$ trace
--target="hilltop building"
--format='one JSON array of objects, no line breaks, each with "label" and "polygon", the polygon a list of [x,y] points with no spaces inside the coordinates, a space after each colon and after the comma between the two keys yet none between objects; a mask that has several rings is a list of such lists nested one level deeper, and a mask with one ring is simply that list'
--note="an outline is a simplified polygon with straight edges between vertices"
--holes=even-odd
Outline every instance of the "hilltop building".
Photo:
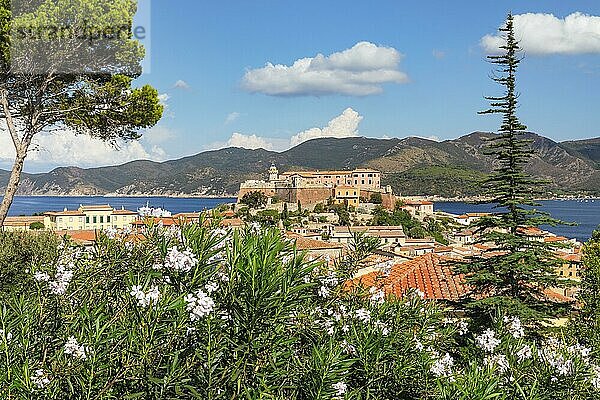
[{"label": "hilltop building", "polygon": [[238,194],[238,202],[246,193],[259,191],[270,197],[277,197],[288,203],[295,203],[299,201],[304,205],[312,205],[332,199],[338,204],[346,204],[357,208],[361,197],[369,198],[370,194],[374,192],[381,193],[384,203],[392,207],[395,202],[395,198],[392,193],[391,187],[381,188],[381,171],[370,169],[358,169],[346,171],[288,171],[281,174],[273,163],[268,170],[268,180],[249,180],[242,183]]}]

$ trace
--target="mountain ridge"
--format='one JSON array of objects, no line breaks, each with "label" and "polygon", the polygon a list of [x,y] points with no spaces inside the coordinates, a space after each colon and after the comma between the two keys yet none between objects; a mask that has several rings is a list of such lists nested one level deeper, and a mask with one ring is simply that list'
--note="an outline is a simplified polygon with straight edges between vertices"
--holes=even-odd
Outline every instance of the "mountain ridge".
[{"label": "mountain ridge", "polygon": [[[486,143],[495,134],[487,132],[473,132],[455,139],[438,141],[417,137],[379,139],[362,137],[313,139],[281,152],[233,147],[207,151],[173,160],[158,162],[147,160],[137,160],[114,166],[87,168],[73,167],[58,167],[47,173],[23,174],[19,195],[192,195],[201,196],[232,195],[237,191],[241,182],[247,179],[261,179],[272,162],[282,171],[320,169],[350,169],[366,167],[382,170],[382,185],[391,185],[397,193],[409,195],[438,195],[449,197],[481,194],[480,182],[493,167],[493,160],[483,153]],[[585,194],[600,194],[600,138],[558,142],[534,133],[527,133],[526,138],[531,140],[534,154],[526,170],[533,175],[549,181],[549,189],[558,194],[576,193]],[[5,185],[9,175],[8,171],[0,170],[0,185]]]}]

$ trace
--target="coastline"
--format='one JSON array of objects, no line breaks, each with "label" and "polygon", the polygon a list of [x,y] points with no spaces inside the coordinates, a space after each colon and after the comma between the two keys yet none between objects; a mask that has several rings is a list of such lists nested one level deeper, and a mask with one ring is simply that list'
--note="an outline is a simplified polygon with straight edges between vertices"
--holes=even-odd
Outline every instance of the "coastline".
[{"label": "coastline", "polygon": [[[62,197],[83,198],[175,198],[186,198],[209,199],[237,199],[237,195],[172,195],[150,194],[121,195],[117,194],[108,194],[86,195],[57,194],[20,194],[14,196],[23,198],[28,197],[54,197],[58,198]],[[0,198],[4,197],[1,194]]]}]

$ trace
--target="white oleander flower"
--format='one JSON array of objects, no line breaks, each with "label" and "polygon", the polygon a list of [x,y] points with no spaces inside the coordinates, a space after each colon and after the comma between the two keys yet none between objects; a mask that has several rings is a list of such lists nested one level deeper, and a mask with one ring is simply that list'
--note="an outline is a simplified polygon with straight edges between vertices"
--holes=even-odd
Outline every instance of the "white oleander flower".
[{"label": "white oleander flower", "polygon": [[218,272],[217,273],[217,277],[222,281],[220,282],[228,283],[230,279],[229,280],[229,275],[224,272],[220,271]]},{"label": "white oleander flower", "polygon": [[50,290],[53,294],[61,295],[65,293],[73,277],[73,270],[75,266],[73,262],[69,262],[67,266],[60,264],[57,267],[56,272],[53,279],[48,273],[42,272],[38,272],[34,274],[34,279],[41,282],[47,282]]},{"label": "white oleander flower", "polygon": [[332,336],[335,332],[335,325],[333,321],[327,319],[323,321],[323,325],[328,335]]},{"label": "white oleander flower", "polygon": [[344,395],[347,391],[347,384],[342,381],[341,381],[332,385],[333,389],[336,390],[336,395],[338,398]]},{"label": "white oleander flower", "polygon": [[340,346],[344,352],[345,353],[350,355],[354,355],[356,354],[356,350],[355,346],[354,346],[346,341],[347,340],[343,340],[340,344]]},{"label": "white oleander flower", "polygon": [[355,311],[355,315],[357,319],[364,323],[368,323],[370,320],[371,316],[369,311],[364,308],[361,308]]},{"label": "white oleander flower", "polygon": [[50,380],[42,369],[38,369],[33,372],[33,373],[30,378],[31,382],[39,389],[43,389],[44,387],[50,383]]},{"label": "white oleander flower", "polygon": [[492,367],[497,367],[500,372],[506,372],[509,368],[509,364],[508,360],[505,355],[501,354],[493,354],[495,355],[487,356],[485,359],[485,364]]},{"label": "white oleander flower", "polygon": [[456,333],[457,331],[458,335],[463,336],[468,333],[468,325],[467,321],[460,319],[455,322],[456,329]]},{"label": "white oleander flower", "polygon": [[454,364],[454,359],[446,352],[445,356],[436,359],[430,368],[431,373],[432,373],[437,377],[450,377],[452,374],[452,368]]},{"label": "white oleander flower", "polygon": [[217,291],[219,288],[218,284],[215,282],[209,282],[204,286],[205,288],[209,295],[210,294]]},{"label": "white oleander flower", "polygon": [[189,294],[184,297],[184,301],[186,302],[186,309],[190,314],[190,318],[192,321],[196,321],[210,314],[214,310],[215,304],[212,298],[207,294],[203,291],[199,289],[193,294]]},{"label": "white oleander flower", "polygon": [[530,346],[526,344],[524,344],[522,348],[516,353],[517,356],[520,361],[523,361],[532,357],[532,350]]},{"label": "white oleander flower", "polygon": [[104,230],[104,234],[108,237],[107,238],[111,239],[111,240],[116,238],[118,233],[117,229],[116,229],[112,227],[109,227]]},{"label": "white oleander flower", "polygon": [[524,330],[521,324],[521,322],[519,318],[515,316],[512,317],[504,316],[503,320],[509,333],[515,338],[520,338],[524,336]]},{"label": "white oleander flower", "polygon": [[175,246],[168,249],[164,264],[165,268],[175,271],[188,272],[197,265],[198,261],[196,257],[189,248],[183,251],[179,251]]},{"label": "white oleander flower", "polygon": [[5,336],[7,343],[11,341],[13,336],[11,332],[6,332],[2,329],[0,329],[0,338],[4,338]]},{"label": "white oleander flower", "polygon": [[142,307],[146,307],[152,304],[156,304],[159,300],[160,296],[159,288],[153,285],[147,293],[142,290],[140,285],[134,285],[130,291],[130,295],[134,297],[138,300],[138,305]]},{"label": "white oleander flower", "polygon": [[50,275],[44,272],[36,272],[34,275],[34,279],[40,282],[47,282],[51,279]]},{"label": "white oleander flower", "polygon": [[554,344],[551,344],[542,349],[541,354],[544,360],[551,366],[556,369],[557,374],[562,376],[571,375],[574,370],[574,364],[572,360],[566,358],[561,354],[557,352],[555,347],[550,347]]},{"label": "white oleander flower", "polygon": [[329,287],[328,289],[327,286],[323,285],[318,289],[317,295],[323,298],[325,298],[329,297],[330,293]]},{"label": "white oleander flower", "polygon": [[422,351],[424,350],[424,346],[420,341],[415,339],[415,347],[418,351]]},{"label": "white oleander flower", "polygon": [[70,336],[64,346],[64,353],[71,355],[75,358],[85,360],[87,356],[88,349],[84,346],[79,344],[74,336]]},{"label": "white oleander flower", "polygon": [[485,352],[493,353],[495,349],[500,343],[501,341],[495,337],[495,333],[492,329],[487,329],[484,333],[475,337],[475,340],[479,347],[481,347]]},{"label": "white oleander flower", "polygon": [[378,320],[374,322],[374,323],[375,328],[377,329],[381,332],[382,336],[387,336],[389,333],[390,332],[388,326],[384,323]]},{"label": "white oleander flower", "polygon": [[591,348],[587,347],[584,346],[578,343],[575,344],[567,348],[567,351],[571,354],[579,355],[583,360],[587,362],[591,352]]},{"label": "white oleander flower", "polygon": [[596,366],[593,366],[593,375],[591,379],[591,383],[594,388],[598,390],[599,388],[600,390],[600,367]]}]

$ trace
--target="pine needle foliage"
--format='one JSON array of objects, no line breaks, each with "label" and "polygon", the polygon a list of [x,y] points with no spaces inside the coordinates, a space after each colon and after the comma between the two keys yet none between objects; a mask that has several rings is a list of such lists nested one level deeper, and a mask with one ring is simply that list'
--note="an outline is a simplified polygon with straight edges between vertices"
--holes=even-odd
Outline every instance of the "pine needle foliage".
[{"label": "pine needle foliage", "polygon": [[526,138],[526,126],[521,123],[517,115],[519,95],[516,90],[516,72],[522,59],[518,42],[515,37],[512,14],[508,14],[505,25],[499,29],[504,39],[500,54],[487,56],[489,61],[496,67],[490,78],[503,88],[503,95],[485,97],[490,103],[490,108],[479,114],[501,114],[502,121],[499,131],[489,142],[486,151],[494,160],[494,169],[483,184],[495,207],[495,212],[475,222],[473,228],[480,236],[479,243],[487,245],[488,249],[481,254],[472,257],[458,266],[457,271],[465,274],[467,283],[474,289],[466,300],[467,308],[475,318],[483,323],[490,320],[498,308],[527,321],[543,321],[564,311],[565,305],[548,296],[547,288],[560,286],[566,282],[559,281],[556,271],[562,261],[554,254],[560,246],[537,240],[534,229],[544,225],[556,225],[562,223],[537,209],[540,204],[533,200],[542,193],[544,182],[529,175],[524,169],[532,156],[531,141]]}]

